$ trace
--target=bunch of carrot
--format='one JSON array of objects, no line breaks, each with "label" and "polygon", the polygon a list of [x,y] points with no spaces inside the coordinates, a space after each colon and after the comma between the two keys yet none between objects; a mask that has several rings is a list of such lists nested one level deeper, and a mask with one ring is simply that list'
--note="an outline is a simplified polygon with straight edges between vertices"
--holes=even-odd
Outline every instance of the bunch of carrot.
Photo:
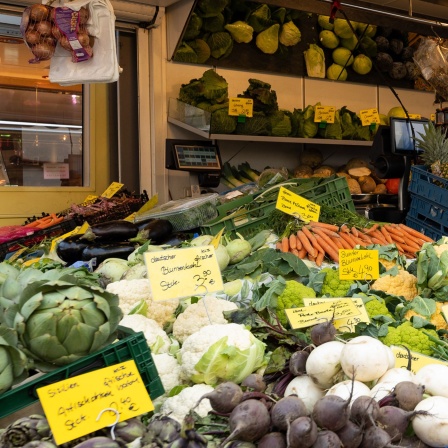
[{"label": "bunch of carrot", "polygon": [[335,262],[339,262],[339,249],[353,249],[357,246],[362,247],[377,244],[382,245],[395,244],[399,252],[409,258],[413,258],[425,242],[433,242],[433,240],[420,232],[403,224],[381,224],[375,223],[371,227],[359,229],[354,226],[350,227],[345,224],[341,226],[320,222],[311,221],[296,232],[282,238],[277,243],[277,248],[283,252],[290,252],[302,259],[307,258],[320,266],[326,257]]}]

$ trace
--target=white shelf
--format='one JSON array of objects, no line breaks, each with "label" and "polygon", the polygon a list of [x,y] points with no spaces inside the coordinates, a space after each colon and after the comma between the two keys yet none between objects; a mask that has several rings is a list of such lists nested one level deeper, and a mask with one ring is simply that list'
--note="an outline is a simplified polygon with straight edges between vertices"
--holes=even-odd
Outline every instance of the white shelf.
[{"label": "white shelf", "polygon": [[333,139],[306,138],[290,137],[257,136],[228,134],[211,134],[207,131],[202,130],[171,117],[168,117],[168,122],[195,134],[196,135],[206,139],[225,141],[248,141],[255,142],[278,143],[314,144],[347,146],[361,146],[372,147],[372,141],[343,140]]}]

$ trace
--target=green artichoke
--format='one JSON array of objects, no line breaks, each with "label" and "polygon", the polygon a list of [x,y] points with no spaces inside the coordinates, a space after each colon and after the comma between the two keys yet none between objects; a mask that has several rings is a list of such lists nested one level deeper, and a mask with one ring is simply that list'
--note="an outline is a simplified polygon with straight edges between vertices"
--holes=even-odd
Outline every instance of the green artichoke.
[{"label": "green artichoke", "polygon": [[0,441],[0,445],[2,448],[23,447],[29,442],[45,439],[50,437],[50,428],[47,420],[43,415],[34,414],[27,417],[21,418],[11,423],[1,435]]},{"label": "green artichoke", "polygon": [[53,442],[41,440],[37,440],[39,441],[32,441],[23,446],[23,448],[57,448],[57,444],[56,446]]},{"label": "green artichoke", "polygon": [[43,279],[31,282],[22,291],[17,301],[13,325],[17,332],[24,352],[34,359],[36,367],[41,370],[50,370],[56,366],[66,365],[99,350],[112,342],[116,337],[115,333],[123,314],[118,305],[120,300],[117,295],[108,292],[98,286],[93,285],[90,279],[77,276],[73,273],[63,274],[56,279]]},{"label": "green artichoke", "polygon": [[[115,439],[120,445],[125,446],[129,443],[139,438],[143,437],[146,432],[146,427],[139,418],[136,417],[117,423],[114,428],[114,435]],[[108,427],[102,430],[105,436],[110,437],[111,433],[111,429]]]},{"label": "green artichoke", "polygon": [[12,385],[19,382],[25,378],[28,373],[27,368],[29,363],[26,355],[21,350],[17,348],[18,340],[16,332],[6,326],[0,325],[0,394],[10,389]]},{"label": "green artichoke", "polygon": [[99,436],[95,436],[78,444],[73,447],[76,448],[120,448],[120,444],[112,439],[107,437]]},{"label": "green artichoke", "polygon": [[167,416],[159,415],[155,415],[150,421],[147,426],[147,431],[142,440],[142,446],[147,446],[164,447],[178,439],[180,434],[181,426],[177,421]]}]

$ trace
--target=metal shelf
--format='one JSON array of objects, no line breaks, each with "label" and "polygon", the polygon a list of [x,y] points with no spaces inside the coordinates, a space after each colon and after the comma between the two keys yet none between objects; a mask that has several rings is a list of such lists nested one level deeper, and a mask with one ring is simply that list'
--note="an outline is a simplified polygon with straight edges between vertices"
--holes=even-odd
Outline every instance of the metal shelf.
[{"label": "metal shelf", "polygon": [[372,147],[372,141],[343,140],[331,139],[308,138],[288,137],[258,136],[227,134],[211,134],[207,131],[202,130],[171,117],[168,117],[168,122],[173,124],[205,139],[225,141],[249,141],[254,142],[277,143],[313,144],[347,146],[361,146]]}]

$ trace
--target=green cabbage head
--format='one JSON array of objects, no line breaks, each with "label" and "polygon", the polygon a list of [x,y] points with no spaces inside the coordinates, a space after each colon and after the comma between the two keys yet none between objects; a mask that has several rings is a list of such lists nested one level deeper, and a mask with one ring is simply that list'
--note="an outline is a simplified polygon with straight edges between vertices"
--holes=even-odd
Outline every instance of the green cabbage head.
[{"label": "green cabbage head", "polygon": [[195,383],[205,383],[211,385],[224,381],[232,381],[238,383],[265,364],[265,344],[259,340],[248,330],[242,325],[231,323],[227,324],[217,324],[209,325],[192,334],[185,340],[179,353],[179,360],[184,375]]},{"label": "green cabbage head", "polygon": [[256,45],[263,53],[270,54],[274,54],[278,50],[279,40],[279,34],[280,26],[277,22],[265,30],[256,35]]},{"label": "green cabbage head", "polygon": [[289,21],[283,25],[280,32],[279,39],[280,43],[286,46],[293,46],[300,42],[301,38],[301,33],[299,29],[293,21]]},{"label": "green cabbage head", "polygon": [[56,366],[66,365],[101,349],[115,340],[117,327],[123,315],[119,305],[119,297],[72,274],[62,274],[59,278],[51,280],[44,279],[35,281],[28,284],[21,293],[17,303],[17,310],[14,320],[14,327],[18,334],[21,346],[26,354],[34,359],[39,369],[50,370]]},{"label": "green cabbage head", "polygon": [[305,62],[306,66],[307,74],[310,77],[325,78],[326,73],[325,68],[325,56],[322,48],[315,44],[310,44],[309,49],[304,52]]},{"label": "green cabbage head", "polygon": [[241,21],[237,21],[230,24],[225,25],[225,29],[229,32],[233,39],[238,43],[249,43],[253,38],[253,33],[254,31],[252,27],[245,22]]}]

